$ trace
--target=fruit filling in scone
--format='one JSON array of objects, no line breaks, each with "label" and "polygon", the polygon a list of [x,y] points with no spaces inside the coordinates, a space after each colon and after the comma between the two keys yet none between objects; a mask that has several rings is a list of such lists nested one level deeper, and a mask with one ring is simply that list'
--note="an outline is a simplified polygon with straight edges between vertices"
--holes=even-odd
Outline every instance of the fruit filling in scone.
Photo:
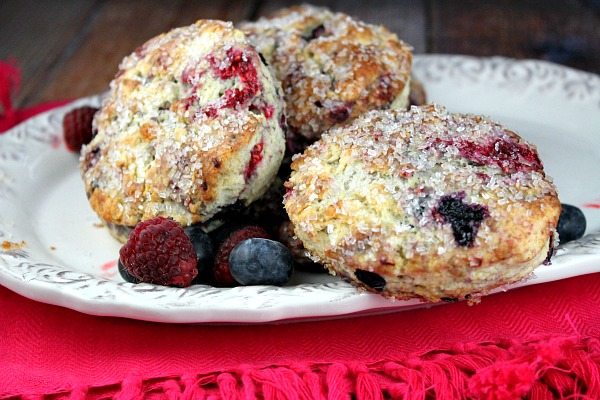
[{"label": "fruit filling in scone", "polygon": [[240,25],[282,83],[286,105],[290,137],[290,152],[302,150],[305,145],[319,138],[321,134],[331,127],[347,122],[370,110],[392,107],[405,108],[409,103],[408,94],[410,89],[412,58],[411,48],[385,28],[364,23],[344,14],[333,12],[325,8],[303,5],[281,10],[269,17]]},{"label": "fruit filling in scone", "polygon": [[472,299],[494,288],[526,278],[552,252],[560,207],[555,187],[546,175],[535,148],[506,127],[480,116],[450,113],[442,107],[432,105],[404,110],[370,111],[349,124],[330,130],[302,154],[295,156],[284,202],[295,233],[314,260],[322,263],[333,273],[341,276],[361,287],[395,298],[419,298],[430,301],[445,301],[449,299]]},{"label": "fruit filling in scone", "polygon": [[447,223],[451,225],[454,238],[457,244],[461,246],[472,246],[478,230],[483,220],[489,216],[489,214],[486,207],[476,204],[466,204],[463,200],[466,195],[462,192],[457,194],[442,196],[437,205],[433,210],[434,219],[438,219],[443,223]]},{"label": "fruit filling in scone", "polygon": [[201,20],[192,25],[175,29],[150,40],[122,61],[119,72],[111,84],[109,93],[94,118],[95,137],[82,149],[80,167],[90,205],[118,239],[126,241],[126,233],[140,222],[159,216],[169,217],[183,226],[202,224],[208,229],[216,226],[214,217],[234,204],[249,205],[264,194],[277,174],[285,148],[285,137],[281,124],[284,117],[280,85],[241,31],[234,29],[232,24],[218,21]]}]

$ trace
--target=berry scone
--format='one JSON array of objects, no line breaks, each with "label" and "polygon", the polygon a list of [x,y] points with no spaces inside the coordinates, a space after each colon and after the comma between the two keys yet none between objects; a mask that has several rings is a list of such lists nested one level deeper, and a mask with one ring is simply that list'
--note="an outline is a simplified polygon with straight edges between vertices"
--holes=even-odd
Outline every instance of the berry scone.
[{"label": "berry scone", "polygon": [[408,110],[370,111],[346,126],[332,129],[293,161],[284,202],[295,232],[314,259],[323,263],[331,273],[340,275],[360,287],[394,298],[405,299],[414,297],[433,302],[476,298],[494,288],[524,279],[552,253],[560,207],[555,187],[546,175],[535,148],[508,129],[481,116],[449,113],[442,106],[429,105]]},{"label": "berry scone", "polygon": [[412,58],[411,48],[385,28],[360,22],[345,14],[332,12],[325,8],[304,5],[283,9],[268,18],[262,18],[255,22],[244,23],[240,26],[273,70],[275,75],[282,83],[286,105],[286,117],[291,136],[309,143],[319,138],[321,133],[333,126],[349,121],[369,110],[390,107],[406,108],[408,104]]},{"label": "berry scone", "polygon": [[124,241],[129,230],[139,222],[158,216],[167,216],[184,226],[195,224],[210,224],[211,218],[231,204],[248,205],[265,192],[279,168],[285,149],[285,136],[280,124],[283,118],[283,103],[280,86],[242,32],[226,22],[201,20],[190,26],[174,29],[148,41],[123,60],[106,99],[94,119],[95,138],[81,150],[80,167],[90,205],[118,239]]}]

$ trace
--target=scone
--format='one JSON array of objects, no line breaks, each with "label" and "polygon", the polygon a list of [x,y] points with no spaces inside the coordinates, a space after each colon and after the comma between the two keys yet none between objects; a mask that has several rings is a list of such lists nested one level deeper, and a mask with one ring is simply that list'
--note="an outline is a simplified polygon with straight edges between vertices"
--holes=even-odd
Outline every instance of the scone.
[{"label": "scone", "polygon": [[243,33],[227,22],[201,20],[190,26],[178,28],[149,40],[122,61],[119,71],[110,85],[110,92],[94,120],[96,135],[90,143],[81,150],[80,167],[87,195],[93,209],[120,240],[125,239],[128,229],[139,222],[159,215],[168,216],[184,226],[208,222],[220,211],[232,204],[248,205],[263,194],[276,174],[285,150],[284,133],[280,124],[283,117],[283,102],[279,85]]},{"label": "scone", "polygon": [[560,207],[555,187],[545,173],[535,148],[508,129],[481,116],[448,113],[443,107],[431,105],[422,107],[413,107],[408,111],[390,110],[369,112],[348,125],[331,130],[293,161],[291,178],[286,184],[285,206],[297,236],[315,259],[323,263],[331,272],[349,280],[360,287],[398,299],[419,298],[433,302],[477,297],[493,288],[524,279],[551,254]]},{"label": "scone", "polygon": [[341,13],[335,13],[325,8],[303,5],[281,10],[271,17],[239,25],[266,60],[283,86],[288,126],[292,135],[300,135],[307,143],[318,139],[323,132],[331,127],[351,120],[368,110],[390,107],[406,108],[408,104],[412,58],[411,48],[384,27],[363,23]]}]

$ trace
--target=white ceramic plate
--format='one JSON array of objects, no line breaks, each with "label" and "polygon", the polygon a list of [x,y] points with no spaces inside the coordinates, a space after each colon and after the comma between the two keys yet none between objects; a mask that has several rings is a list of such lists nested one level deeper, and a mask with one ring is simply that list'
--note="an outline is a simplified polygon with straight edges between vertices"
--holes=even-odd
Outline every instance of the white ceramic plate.
[{"label": "white ceramic plate", "polygon": [[[181,289],[144,284],[135,285],[122,281],[116,269],[119,245],[98,222],[97,218],[88,205],[78,170],[77,156],[67,151],[62,142],[61,119],[66,110],[86,104],[98,105],[99,97],[90,97],[33,118],[0,137],[0,245],[0,283],[29,298],[78,310],[89,314],[119,316],[152,321],[197,323],[204,322],[254,323],[312,318],[328,318],[353,314],[400,310],[420,306],[417,301],[391,301],[374,294],[360,293],[347,283],[325,275],[296,273],[288,287],[255,286],[220,289],[202,285]],[[540,61],[518,61],[501,58],[475,58],[459,56],[426,55],[415,57],[414,73],[425,85],[430,99],[446,106],[452,111],[480,113],[487,115],[514,129],[537,146],[548,174],[554,178],[559,190],[561,201],[579,206],[587,217],[588,226],[585,238],[560,247],[550,266],[539,266],[531,278],[512,287],[536,284],[600,271],[600,77]],[[9,245],[23,241],[23,247]]]}]

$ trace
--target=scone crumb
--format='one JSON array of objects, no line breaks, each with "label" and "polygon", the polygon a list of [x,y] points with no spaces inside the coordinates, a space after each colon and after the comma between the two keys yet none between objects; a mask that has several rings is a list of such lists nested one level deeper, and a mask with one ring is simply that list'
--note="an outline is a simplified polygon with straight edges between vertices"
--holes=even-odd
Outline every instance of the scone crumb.
[{"label": "scone crumb", "polygon": [[19,250],[23,249],[26,245],[26,241],[14,242],[4,240],[1,245],[2,250],[7,251]]}]

